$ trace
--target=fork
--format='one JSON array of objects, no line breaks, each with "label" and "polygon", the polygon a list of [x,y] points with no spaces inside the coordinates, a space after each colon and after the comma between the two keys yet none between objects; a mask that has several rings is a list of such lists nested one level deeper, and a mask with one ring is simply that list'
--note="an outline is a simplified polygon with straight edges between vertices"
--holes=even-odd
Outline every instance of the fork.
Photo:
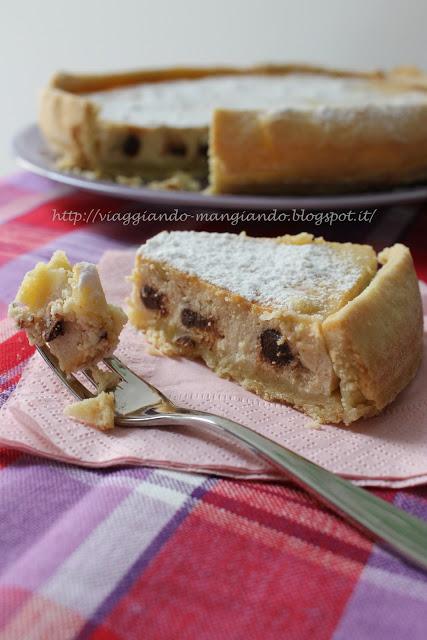
[{"label": "fork", "polygon": [[[389,548],[423,569],[427,569],[427,525],[419,519],[408,514],[346,480],[334,474],[249,428],[224,417],[200,411],[191,410],[177,406],[156,388],[139,377],[121,362],[116,356],[104,358],[105,365],[119,376],[120,380],[113,390],[115,397],[115,426],[122,427],[193,426],[222,432],[243,443],[252,451],[284,473],[334,511],[375,540],[384,542]],[[80,400],[95,396],[74,375],[68,376],[61,371],[56,358],[46,346],[37,347],[40,354],[73,395]],[[84,374],[91,383],[95,384],[90,371],[86,370]]]}]

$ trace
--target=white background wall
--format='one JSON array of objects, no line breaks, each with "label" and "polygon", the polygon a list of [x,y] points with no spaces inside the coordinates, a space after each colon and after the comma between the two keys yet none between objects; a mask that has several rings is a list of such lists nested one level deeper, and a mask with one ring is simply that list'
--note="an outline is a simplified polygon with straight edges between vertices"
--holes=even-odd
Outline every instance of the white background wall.
[{"label": "white background wall", "polygon": [[0,93],[0,175],[15,167],[9,151],[11,137],[16,130],[35,119],[37,89],[43,85],[55,70],[100,71],[177,64],[239,63],[244,64],[260,61],[294,61],[313,62],[352,68],[390,67],[400,64],[416,64],[427,70],[427,0],[130,0],[0,0],[0,75],[2,82]]}]

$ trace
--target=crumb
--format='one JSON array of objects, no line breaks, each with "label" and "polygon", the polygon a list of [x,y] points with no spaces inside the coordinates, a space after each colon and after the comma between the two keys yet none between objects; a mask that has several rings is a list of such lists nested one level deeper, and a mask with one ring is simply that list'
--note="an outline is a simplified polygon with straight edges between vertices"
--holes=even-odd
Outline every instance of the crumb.
[{"label": "crumb", "polygon": [[304,427],[311,429],[317,429],[317,430],[322,428],[322,424],[317,420],[314,419],[310,420],[304,424]]},{"label": "crumb", "polygon": [[108,180],[116,183],[122,185],[134,187],[145,187],[155,190],[202,192],[202,182],[189,172],[183,171],[177,171],[166,177],[157,179],[152,179],[138,175],[130,175],[112,174],[95,170],[84,170],[74,166],[70,160],[66,158],[62,158],[56,162],[56,167],[60,170],[92,180]]},{"label": "crumb", "polygon": [[169,177],[163,180],[151,181],[147,184],[148,188],[159,190],[173,190],[178,191],[182,190],[196,192],[201,190],[201,186],[200,182],[187,172],[182,171],[178,171]]},{"label": "crumb", "polygon": [[148,344],[148,345],[146,350],[149,355],[156,356],[162,356],[165,355],[154,346],[152,344]]},{"label": "crumb", "polygon": [[118,384],[121,379],[119,375],[113,371],[105,370],[101,369],[97,366],[91,368],[91,372],[94,380],[96,384],[98,393],[111,390]]},{"label": "crumb", "polygon": [[83,400],[79,402],[68,405],[64,408],[64,415],[103,431],[114,429],[115,402],[113,393],[102,392],[95,397]]}]

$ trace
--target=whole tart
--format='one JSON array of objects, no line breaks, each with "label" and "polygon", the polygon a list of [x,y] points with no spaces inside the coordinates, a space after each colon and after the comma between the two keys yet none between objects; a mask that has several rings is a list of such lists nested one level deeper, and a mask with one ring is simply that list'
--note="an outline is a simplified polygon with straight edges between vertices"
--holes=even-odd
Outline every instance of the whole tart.
[{"label": "whole tart", "polygon": [[105,75],[85,75],[57,74],[43,91],[40,99],[39,122],[43,134],[65,168],[93,171],[102,175],[167,181],[168,188],[194,188],[194,180],[208,181],[210,193],[277,193],[334,192],[390,186],[427,179],[427,77],[416,69],[402,68],[389,72],[354,72],[299,65],[270,65],[243,69],[227,68],[180,68]]},{"label": "whole tart", "polygon": [[268,400],[289,403],[318,421],[348,424],[362,417],[375,415],[394,399],[415,375],[421,358],[423,327],[420,292],[410,253],[406,247],[398,244],[384,250],[377,256],[372,247],[366,245],[331,243],[307,234],[269,239],[242,235],[190,232],[161,232],[139,248],[132,278],[133,282],[129,318],[159,350],[168,355],[200,358],[219,375],[232,379]]}]

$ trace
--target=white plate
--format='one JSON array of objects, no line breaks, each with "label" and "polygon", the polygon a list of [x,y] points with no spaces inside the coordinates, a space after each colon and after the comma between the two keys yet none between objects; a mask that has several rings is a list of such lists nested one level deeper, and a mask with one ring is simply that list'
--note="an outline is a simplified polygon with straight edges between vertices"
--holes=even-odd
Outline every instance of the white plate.
[{"label": "white plate", "polygon": [[165,206],[177,207],[182,206],[209,209],[270,210],[275,208],[279,210],[300,209],[334,210],[357,209],[368,207],[391,206],[414,203],[427,200],[427,185],[420,185],[384,191],[351,194],[307,196],[274,196],[224,195],[209,196],[198,192],[154,190],[144,187],[134,187],[118,184],[112,181],[90,179],[71,173],[58,170],[55,166],[54,157],[47,147],[37,126],[33,124],[20,131],[13,139],[13,150],[21,166],[27,170],[61,183],[92,192]]}]

